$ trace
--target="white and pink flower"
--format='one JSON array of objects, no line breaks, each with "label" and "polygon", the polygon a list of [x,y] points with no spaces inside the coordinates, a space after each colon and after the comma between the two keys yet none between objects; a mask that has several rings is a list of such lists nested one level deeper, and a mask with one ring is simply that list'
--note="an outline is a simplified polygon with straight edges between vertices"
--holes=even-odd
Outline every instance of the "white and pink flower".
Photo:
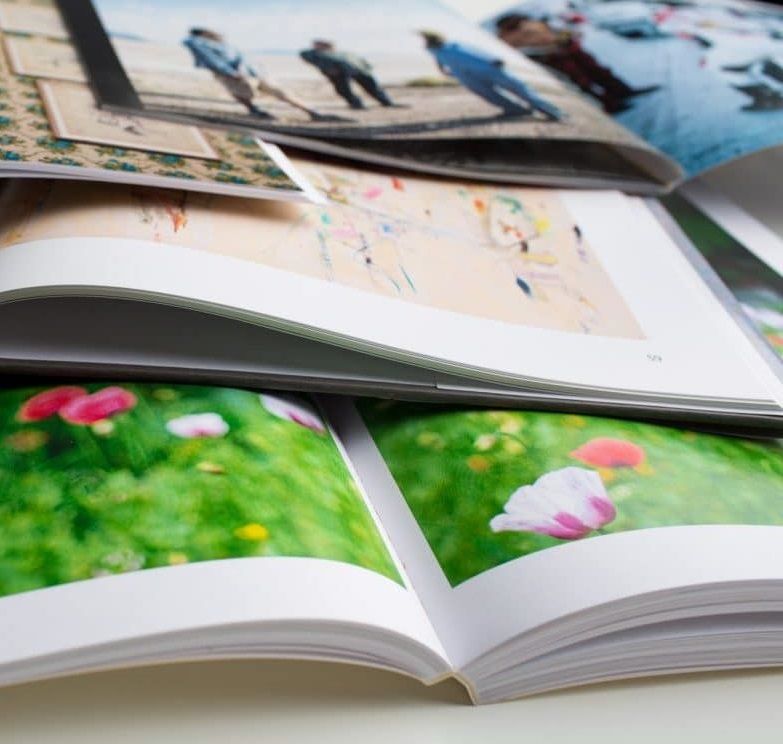
[{"label": "white and pink flower", "polygon": [[269,413],[279,418],[290,421],[320,434],[325,432],[325,426],[322,420],[313,407],[300,398],[282,394],[275,395],[261,394],[260,399],[263,406]]},{"label": "white and pink flower", "polygon": [[221,437],[228,433],[229,425],[219,414],[211,412],[185,415],[171,420],[166,423],[166,429],[175,436],[188,439],[197,438],[210,438]]},{"label": "white and pink flower", "polygon": [[572,466],[541,475],[532,485],[522,486],[513,493],[504,507],[504,512],[494,517],[490,522],[490,528],[495,532],[511,531],[524,532],[533,532],[565,540],[579,539],[613,521],[616,515],[616,509],[607,492],[599,475],[594,471]]}]

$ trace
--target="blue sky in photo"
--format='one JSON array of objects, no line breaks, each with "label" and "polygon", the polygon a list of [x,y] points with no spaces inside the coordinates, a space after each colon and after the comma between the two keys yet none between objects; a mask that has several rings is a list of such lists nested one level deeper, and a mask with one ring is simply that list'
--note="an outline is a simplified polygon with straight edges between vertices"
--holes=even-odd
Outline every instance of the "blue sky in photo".
[{"label": "blue sky in photo", "polygon": [[224,35],[229,43],[247,53],[294,53],[307,46],[313,38],[328,38],[356,53],[391,52],[402,54],[420,54],[423,47],[417,29],[433,29],[459,40],[476,45],[491,45],[496,51],[503,48],[489,34],[452,11],[430,0],[394,0],[393,4],[363,0],[233,0],[229,3],[212,0],[167,0],[164,6],[159,0],[92,0],[104,24],[111,34],[169,44],[180,44],[190,27],[199,26],[212,29]]}]

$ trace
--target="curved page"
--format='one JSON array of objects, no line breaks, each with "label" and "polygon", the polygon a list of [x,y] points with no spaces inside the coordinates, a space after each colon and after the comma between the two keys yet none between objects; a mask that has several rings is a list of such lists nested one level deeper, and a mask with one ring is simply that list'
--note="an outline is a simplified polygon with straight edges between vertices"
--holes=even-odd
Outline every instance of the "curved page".
[{"label": "curved page", "polygon": [[[428,678],[445,667],[437,640],[327,426],[311,402],[292,396],[201,386],[87,382],[0,391],[0,531],[0,682],[133,661],[130,648],[146,662],[165,657],[251,654],[345,658],[397,667]],[[386,640],[373,658],[367,648],[366,633]],[[318,640],[343,627],[340,643]],[[232,646],[232,633],[249,628],[241,644]]]},{"label": "curved page", "polygon": [[603,391],[677,405],[706,404],[777,410],[775,386],[747,340],[643,203],[612,192],[570,192],[445,182],[299,161],[298,166],[329,201],[326,206],[240,201],[165,192],[17,183],[5,190],[0,231],[0,296],[5,299],[63,294],[104,294],[162,301],[240,318],[354,349],[487,381],[504,382],[552,392]]},{"label": "curved page", "polygon": [[[679,605],[706,616],[713,610],[688,603],[687,588],[738,584],[781,580],[783,573],[782,535],[783,449],[774,441],[740,439],[636,422],[575,415],[476,409],[362,400],[354,412],[333,406],[335,425],[399,553],[456,668],[464,667],[519,635],[534,631],[551,632],[553,623],[592,609],[593,629],[600,629],[601,605],[668,590],[683,590]],[[496,661],[500,669],[520,662],[508,658]],[[644,620],[644,601],[637,604],[637,620]],[[743,596],[726,593],[726,604]],[[602,620],[610,624],[614,616],[607,611]]]}]

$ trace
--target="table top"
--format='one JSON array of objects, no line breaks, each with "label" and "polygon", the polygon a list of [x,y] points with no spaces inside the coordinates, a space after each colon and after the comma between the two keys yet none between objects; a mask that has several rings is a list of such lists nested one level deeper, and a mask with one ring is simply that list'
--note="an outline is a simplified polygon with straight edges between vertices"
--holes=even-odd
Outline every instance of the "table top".
[{"label": "table top", "polygon": [[0,742],[19,744],[123,744],[127,742],[194,744],[219,741],[223,744],[268,741],[325,744],[348,741],[399,742],[436,744],[545,742],[659,743],[667,737],[677,740],[720,742],[751,740],[756,744],[780,741],[783,707],[779,704],[783,681],[783,671],[761,671],[712,675],[691,675],[597,686],[488,706],[470,707],[460,685],[450,681],[428,689],[413,680],[389,673],[349,666],[299,662],[265,661],[197,663],[102,673],[19,686],[0,691]]}]

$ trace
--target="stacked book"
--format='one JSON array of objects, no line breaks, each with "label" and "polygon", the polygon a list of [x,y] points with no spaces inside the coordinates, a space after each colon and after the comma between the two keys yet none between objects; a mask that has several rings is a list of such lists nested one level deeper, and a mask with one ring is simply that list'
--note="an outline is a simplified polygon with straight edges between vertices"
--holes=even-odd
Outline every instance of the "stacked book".
[{"label": "stacked book", "polygon": [[0,617],[0,684],[111,667],[208,658],[308,658],[373,665],[431,682],[459,678],[474,702],[491,702],[572,685],[632,676],[783,663],[783,447],[783,240],[703,179],[707,170],[768,149],[757,178],[775,190],[773,147],[783,146],[783,10],[745,0],[526,0],[473,21],[429,0],[398,0],[393,7],[354,0],[0,0]]}]

